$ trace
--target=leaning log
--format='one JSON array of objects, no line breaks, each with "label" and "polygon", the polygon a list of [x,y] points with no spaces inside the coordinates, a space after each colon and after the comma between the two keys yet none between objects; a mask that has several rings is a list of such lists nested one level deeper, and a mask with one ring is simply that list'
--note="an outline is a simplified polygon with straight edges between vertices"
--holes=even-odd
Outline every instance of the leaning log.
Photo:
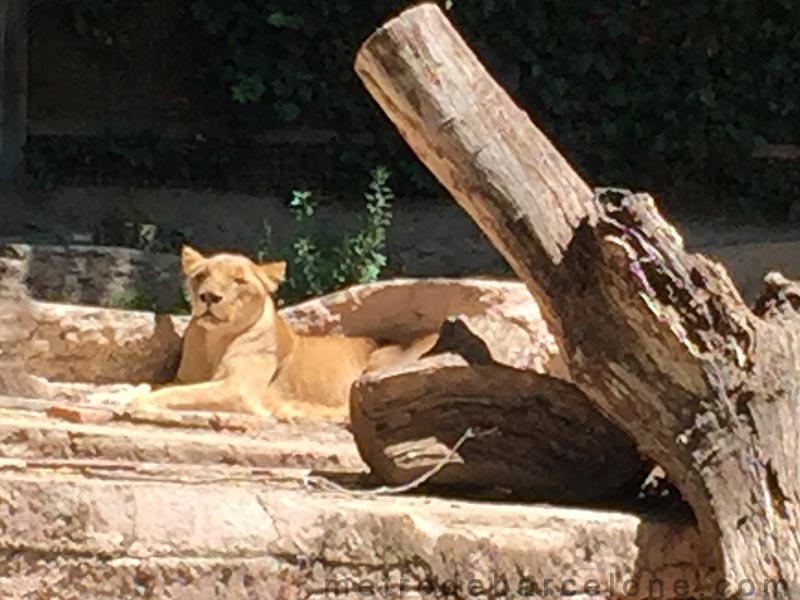
[{"label": "leaning log", "polygon": [[360,48],[354,65],[360,78],[412,149],[472,217],[538,299],[551,330],[559,336],[572,381],[613,421],[629,433],[643,453],[659,463],[690,504],[717,566],[710,593],[728,597],[749,595],[749,581],[759,595],[776,596],[788,590],[800,596],[800,470],[796,467],[800,445],[798,397],[800,361],[800,323],[788,298],[775,295],[769,311],[756,314],[746,306],[723,268],[701,255],[686,253],[682,239],[660,214],[650,196],[611,191],[595,194],[528,117],[495,82],[436,5],[424,4],[406,11],[377,30]]}]

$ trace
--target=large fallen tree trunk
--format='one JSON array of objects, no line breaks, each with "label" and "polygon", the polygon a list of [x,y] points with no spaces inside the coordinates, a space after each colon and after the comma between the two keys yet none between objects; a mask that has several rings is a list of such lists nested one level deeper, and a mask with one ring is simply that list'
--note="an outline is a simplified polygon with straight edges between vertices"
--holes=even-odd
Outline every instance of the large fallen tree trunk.
[{"label": "large fallen tree trunk", "polygon": [[800,596],[800,544],[798,501],[800,497],[798,379],[800,324],[794,310],[790,282],[772,281],[773,300],[754,312],[748,309],[723,269],[703,256],[685,253],[681,237],[659,214],[650,196],[611,191],[595,195],[527,116],[492,79],[437,6],[424,4],[406,11],[377,30],[360,49],[354,65],[359,76],[413,150],[473,218],[539,300],[551,330],[559,336],[572,379],[603,412],[632,436],[643,453],[659,462],[693,508],[701,531],[715,558],[717,572],[709,590],[721,596],[778,595],[787,591]]}]

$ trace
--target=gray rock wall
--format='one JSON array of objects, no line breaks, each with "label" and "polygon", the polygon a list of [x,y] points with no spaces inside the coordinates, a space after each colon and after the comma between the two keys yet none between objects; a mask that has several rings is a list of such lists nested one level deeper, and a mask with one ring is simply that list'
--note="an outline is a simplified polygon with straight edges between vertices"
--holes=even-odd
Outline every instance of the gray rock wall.
[{"label": "gray rock wall", "polygon": [[[177,255],[113,247],[80,246],[35,246],[13,244],[0,247],[0,295],[16,295],[26,290],[34,299],[57,302],[134,309],[155,309],[160,312],[174,312],[181,299],[183,284]],[[717,259],[727,268],[746,301],[752,303],[761,291],[764,274],[775,269],[790,278],[800,278],[800,241],[781,241],[702,246],[695,249]],[[435,271],[434,266],[443,260],[433,253],[426,263],[424,258],[415,270],[424,272]],[[468,273],[473,271],[465,258],[455,269],[455,261],[446,264],[452,269]],[[483,256],[488,266],[491,262],[488,250]],[[468,243],[462,240],[455,245]]]},{"label": "gray rock wall", "polygon": [[[0,190],[0,243],[6,244],[0,253],[0,287],[7,292],[12,281],[24,281],[37,298],[109,306],[120,300],[155,300],[158,310],[170,310],[180,298],[181,285],[174,248],[175,240],[184,239],[206,251],[227,249],[252,253],[262,238],[262,219],[270,225],[275,247],[285,247],[293,238],[296,229],[284,198],[166,189],[61,188],[45,195]],[[394,203],[394,218],[388,232],[389,276],[435,277],[509,273],[508,266],[465,213],[451,200],[444,198],[426,200],[397,198]],[[752,301],[761,287],[761,279],[768,270],[779,270],[789,277],[800,277],[800,233],[793,227],[732,226],[723,222],[676,220],[688,246],[722,260],[748,301]],[[115,247],[86,247],[87,243],[121,244],[102,227],[112,215],[117,221],[155,225],[158,247],[172,246],[168,253],[150,253]],[[342,233],[352,229],[362,216],[361,201],[344,203],[320,197],[319,220],[329,232]],[[32,245],[11,248],[11,243]]]}]

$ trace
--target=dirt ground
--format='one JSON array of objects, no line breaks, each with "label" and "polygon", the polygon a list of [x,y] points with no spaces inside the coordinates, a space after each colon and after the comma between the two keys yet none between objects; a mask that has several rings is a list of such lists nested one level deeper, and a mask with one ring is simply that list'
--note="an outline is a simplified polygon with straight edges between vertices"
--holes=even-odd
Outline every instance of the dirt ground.
[{"label": "dirt ground", "polygon": [[[294,226],[284,198],[266,197],[171,189],[92,188],[59,188],[53,192],[0,190],[0,241],[36,243],[83,242],[94,232],[101,231],[109,218],[155,224],[163,241],[184,238],[208,250],[226,248],[252,253],[262,236],[262,219],[267,221],[278,246],[291,240]],[[397,198],[394,203],[394,219],[388,234],[391,273],[419,276],[508,273],[504,262],[462,210],[449,198],[424,200]],[[723,216],[715,220],[672,217],[689,247],[701,248],[760,243],[790,242],[800,239],[800,232],[796,226],[733,225]],[[354,227],[361,215],[357,210],[321,200],[319,219],[326,230],[343,232]]]}]

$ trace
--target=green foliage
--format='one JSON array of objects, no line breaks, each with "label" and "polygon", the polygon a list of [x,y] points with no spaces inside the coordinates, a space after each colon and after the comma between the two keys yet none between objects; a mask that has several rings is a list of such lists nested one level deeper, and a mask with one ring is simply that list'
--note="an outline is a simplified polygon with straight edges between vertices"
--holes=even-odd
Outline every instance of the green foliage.
[{"label": "green foliage", "polygon": [[103,28],[96,26],[100,20],[113,14],[115,10],[123,0],[72,0],[72,10],[74,27],[76,32],[80,35],[85,35],[90,34],[97,39],[102,39],[104,42],[108,40],[108,33]]},{"label": "green foliage", "polygon": [[378,167],[372,171],[369,191],[365,194],[367,211],[361,227],[357,233],[346,236],[341,245],[338,255],[338,263],[333,272],[333,280],[340,285],[351,282],[364,283],[376,281],[387,262],[385,253],[386,232],[391,222],[391,205],[394,195],[388,184],[390,173],[386,168]]},{"label": "green foliage", "polygon": [[123,289],[110,291],[107,301],[109,307],[126,310],[155,311],[157,306],[157,300],[152,294],[142,289]]},{"label": "green foliage", "polygon": [[[109,293],[106,303],[109,307],[124,310],[135,310],[140,311],[161,312],[157,298],[150,292],[142,288],[136,287],[135,288],[115,290]],[[190,314],[190,306],[187,291],[183,290],[173,306],[166,311],[169,314]]]},{"label": "green foliage", "polygon": [[[256,113],[274,123],[305,122],[330,123],[329,117],[346,112],[356,119],[359,105],[365,105],[364,99],[344,107],[338,101],[331,107],[325,100],[331,92],[339,92],[342,83],[355,83],[349,63],[359,38],[378,22],[383,15],[380,7],[376,10],[351,0],[291,2],[276,0],[237,1],[219,0],[191,0],[192,13],[210,35],[213,43],[209,64],[212,77],[224,85],[233,100],[241,104],[260,104],[265,109]],[[333,77],[320,77],[327,72]]]},{"label": "green foliage", "polygon": [[281,256],[287,260],[288,278],[278,291],[280,303],[291,303],[310,297],[330,292],[348,285],[376,281],[387,262],[385,245],[387,229],[391,222],[393,193],[388,184],[390,172],[381,166],[370,171],[371,180],[365,196],[365,213],[358,229],[354,232],[346,233],[340,238],[333,236],[324,222],[317,217],[317,204],[309,191],[293,191],[289,207],[297,224],[296,236],[286,251],[276,251],[271,228],[265,220],[262,224],[262,234],[255,253],[257,260],[266,260],[271,256]]},{"label": "green foliage", "polygon": [[[465,36],[494,73],[591,182],[650,189],[669,202],[679,195],[683,203],[718,204],[737,211],[739,204],[728,192],[741,167],[750,162],[753,149],[766,140],[777,143],[800,141],[800,119],[796,119],[800,89],[800,11],[788,0],[755,3],[744,0],[662,3],[643,0],[621,3],[614,0],[540,0],[532,4],[514,0],[462,0],[442,3]],[[352,62],[356,49],[376,26],[408,3],[391,0],[360,2],[353,0],[191,0],[192,13],[209,34],[209,83],[220,86],[233,101],[235,119],[284,127],[288,125],[331,127],[361,135],[371,143],[341,156],[344,169],[387,155],[404,178],[427,190],[435,189],[353,74]],[[795,200],[785,187],[777,197],[748,189],[749,202],[786,206]]]},{"label": "green foliage", "polygon": [[[715,212],[758,214],[779,220],[800,215],[795,205],[800,177],[792,164],[752,160],[752,151],[764,143],[797,143],[800,138],[800,121],[797,117],[800,94],[800,10],[789,0],[762,2],[739,0],[665,2],[600,0],[456,0],[440,0],[450,17],[493,74],[591,183],[651,190],[670,208],[711,209]],[[228,112],[217,116],[236,131],[300,128],[334,129],[342,136],[328,148],[336,176],[360,177],[362,165],[390,160],[402,195],[424,196],[440,189],[404,144],[357,79],[351,64],[358,47],[375,28],[409,3],[396,0],[181,0],[207,37],[197,43],[204,53],[195,73],[227,102]],[[76,152],[66,165],[100,156],[91,165],[105,165],[105,157],[115,157],[142,179],[149,175],[183,173],[182,181],[230,171],[239,161],[230,148],[209,148],[208,161],[194,158],[207,150],[199,146],[167,147],[148,139],[136,146],[119,139],[94,153]],[[86,22],[107,24],[109,11],[131,3],[126,0],[75,0],[75,12]],[[35,177],[42,187],[52,187],[57,169],[42,159],[31,161]],[[216,156],[230,159],[210,169],[206,163]]]}]

